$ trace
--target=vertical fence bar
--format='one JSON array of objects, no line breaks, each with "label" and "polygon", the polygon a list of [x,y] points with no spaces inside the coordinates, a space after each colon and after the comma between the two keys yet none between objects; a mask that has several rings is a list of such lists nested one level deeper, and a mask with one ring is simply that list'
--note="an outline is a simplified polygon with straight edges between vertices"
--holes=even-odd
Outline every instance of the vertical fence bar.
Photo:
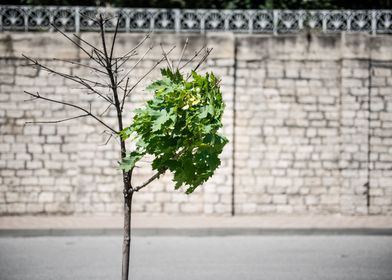
[{"label": "vertical fence bar", "polygon": [[181,30],[181,13],[179,9],[175,9],[173,10],[174,18],[174,25],[175,33],[179,33]]},{"label": "vertical fence bar", "polygon": [[323,11],[319,14],[321,14],[322,20],[322,29],[323,33],[326,33],[327,31],[327,13],[324,11]]},{"label": "vertical fence bar", "polygon": [[343,12],[343,14],[346,18],[346,29],[347,31],[351,31],[351,18],[352,14],[351,11],[347,11]]},{"label": "vertical fence bar", "polygon": [[204,33],[205,31],[205,19],[207,15],[207,11],[203,10],[198,10],[198,12],[200,16],[200,33]]},{"label": "vertical fence bar", "polygon": [[53,32],[53,26],[51,25],[54,25],[54,18],[55,8],[53,7],[49,7],[48,12],[49,10],[49,22],[50,24],[48,32],[49,30],[49,32]]},{"label": "vertical fence bar", "polygon": [[80,32],[80,9],[77,5],[77,8],[76,6],[74,10],[75,16],[75,32],[78,33]]},{"label": "vertical fence bar", "polygon": [[253,17],[255,13],[252,9],[251,11],[247,11],[246,13],[248,16],[248,33],[252,34],[253,32]]},{"label": "vertical fence bar", "polygon": [[304,26],[305,15],[305,11],[303,10],[299,10],[298,12],[294,11],[295,14],[296,12],[296,17],[298,21],[298,28],[299,30],[303,30]]},{"label": "vertical fence bar", "polygon": [[279,10],[273,10],[273,34],[276,35],[278,34],[278,30],[279,14]]},{"label": "vertical fence bar", "polygon": [[152,10],[151,9],[150,25],[150,29],[151,31],[154,30],[155,26],[155,18],[158,13],[158,10],[154,10],[156,9]]},{"label": "vertical fence bar", "polygon": [[132,14],[132,10],[130,9],[124,9],[124,13],[122,14],[125,14],[125,31],[126,33],[130,32],[130,18]]},{"label": "vertical fence bar", "polygon": [[376,35],[377,31],[377,12],[376,10],[372,10],[371,13],[371,33],[372,35]]},{"label": "vertical fence bar", "polygon": [[232,13],[230,12],[232,11],[224,11],[223,16],[224,14],[224,30],[227,31],[230,29],[229,26],[229,20]]},{"label": "vertical fence bar", "polygon": [[29,17],[28,12],[31,10],[28,8],[31,8],[26,6],[21,8],[23,12],[24,16],[24,31],[27,32],[28,30],[28,15]]}]

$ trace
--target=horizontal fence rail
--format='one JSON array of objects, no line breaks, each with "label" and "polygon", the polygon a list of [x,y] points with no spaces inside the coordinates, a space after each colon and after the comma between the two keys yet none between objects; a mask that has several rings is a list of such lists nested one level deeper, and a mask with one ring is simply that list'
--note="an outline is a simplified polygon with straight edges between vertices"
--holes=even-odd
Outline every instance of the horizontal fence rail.
[{"label": "horizontal fence rail", "polygon": [[243,33],[284,33],[297,32],[303,30],[314,30],[323,32],[360,31],[374,34],[381,33],[392,33],[392,10],[196,10],[162,9],[115,8],[101,7],[54,6],[0,6],[0,31],[53,31],[52,24],[63,30],[72,32],[97,31],[99,28],[95,20],[99,14],[104,14],[108,18],[107,25],[107,31],[114,31],[117,20],[119,17],[119,32],[141,32],[150,30],[172,32],[190,32],[227,31]]}]

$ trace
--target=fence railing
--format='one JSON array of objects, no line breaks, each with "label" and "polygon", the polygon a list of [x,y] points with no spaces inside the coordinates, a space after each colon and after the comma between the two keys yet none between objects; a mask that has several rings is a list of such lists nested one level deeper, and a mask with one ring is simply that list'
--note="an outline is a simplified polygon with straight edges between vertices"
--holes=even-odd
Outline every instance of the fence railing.
[{"label": "fence railing", "polygon": [[379,33],[392,33],[392,10],[198,10],[111,8],[67,6],[0,6],[0,31],[53,31],[52,24],[66,31],[78,32],[99,30],[95,20],[100,13],[112,19],[107,21],[107,30],[114,30],[118,18],[120,19],[119,26],[119,32],[141,32],[149,30],[172,32],[191,32],[226,31],[248,33],[284,33],[297,32],[303,30],[318,30],[322,32],[360,31],[374,34]]}]

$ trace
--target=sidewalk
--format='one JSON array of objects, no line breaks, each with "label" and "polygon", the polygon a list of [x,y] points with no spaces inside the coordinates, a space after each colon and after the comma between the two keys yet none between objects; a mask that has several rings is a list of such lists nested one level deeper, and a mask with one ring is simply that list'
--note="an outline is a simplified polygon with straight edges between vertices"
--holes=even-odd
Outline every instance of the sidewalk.
[{"label": "sidewalk", "polygon": [[[195,235],[199,236],[210,235],[291,234],[382,234],[392,235],[392,216],[356,216],[322,215],[301,216],[285,215],[243,216],[227,217],[199,216],[177,216],[134,214],[132,218],[133,233],[137,235]],[[6,216],[0,218],[0,236],[25,236],[48,235],[92,235],[121,234],[122,216]]]}]

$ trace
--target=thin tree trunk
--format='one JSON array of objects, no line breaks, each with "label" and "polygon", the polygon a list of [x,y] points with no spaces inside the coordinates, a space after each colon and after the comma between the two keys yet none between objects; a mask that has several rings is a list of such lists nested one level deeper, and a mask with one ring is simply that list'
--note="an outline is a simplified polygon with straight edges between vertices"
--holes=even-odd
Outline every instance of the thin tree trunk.
[{"label": "thin tree trunk", "polygon": [[133,192],[130,192],[130,194],[124,197],[124,222],[123,243],[122,268],[122,280],[129,280],[130,255],[131,235],[131,214],[132,202]]}]

